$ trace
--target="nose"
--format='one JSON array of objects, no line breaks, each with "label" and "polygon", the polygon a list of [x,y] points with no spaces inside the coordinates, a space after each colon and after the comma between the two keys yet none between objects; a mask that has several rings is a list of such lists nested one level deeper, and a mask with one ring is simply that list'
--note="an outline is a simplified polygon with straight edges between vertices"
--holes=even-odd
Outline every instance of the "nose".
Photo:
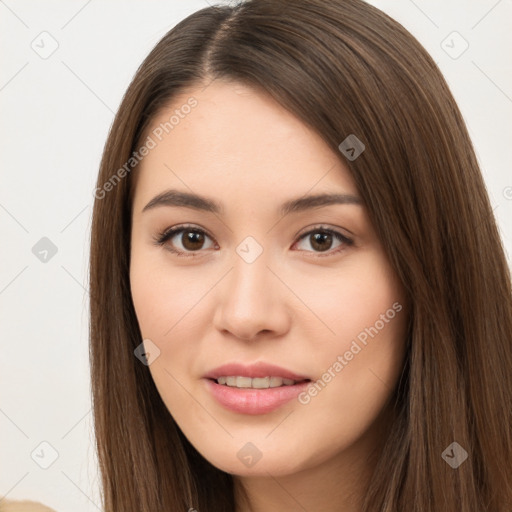
[{"label": "nose", "polygon": [[214,327],[225,334],[229,333],[234,337],[247,341],[262,337],[266,338],[280,336],[290,328],[292,314],[289,294],[286,287],[276,274],[268,265],[263,253],[255,262],[248,263],[237,256],[234,260],[234,266],[225,278],[218,290],[219,298],[214,317]]}]

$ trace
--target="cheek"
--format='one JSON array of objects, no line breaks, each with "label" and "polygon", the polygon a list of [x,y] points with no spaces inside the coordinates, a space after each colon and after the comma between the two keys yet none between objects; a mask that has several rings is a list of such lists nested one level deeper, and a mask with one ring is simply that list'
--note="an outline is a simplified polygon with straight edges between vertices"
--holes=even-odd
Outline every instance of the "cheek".
[{"label": "cheek", "polygon": [[317,304],[325,304],[326,317],[331,318],[330,326],[335,334],[316,343],[315,357],[317,368],[321,368],[316,381],[300,401],[306,410],[325,426],[326,432],[333,440],[342,430],[348,436],[363,432],[378,416],[396,385],[403,367],[405,353],[407,316],[403,288],[381,253],[376,252],[359,259],[349,270],[344,269],[344,275],[336,278],[337,285],[328,287],[328,294]]},{"label": "cheek", "polygon": [[354,272],[355,278],[347,277],[345,289],[337,302],[338,312],[335,329],[339,334],[341,344],[340,348],[344,348],[344,342],[358,338],[363,344],[367,340],[379,336],[384,345],[383,339],[395,338],[393,334],[397,329],[404,314],[399,314],[404,308],[404,299],[401,285],[397,281],[393,272],[377,255],[369,259],[360,272]]},{"label": "cheek", "polygon": [[130,284],[132,297],[136,314],[143,337],[153,339],[157,344],[164,343],[176,337],[185,327],[189,329],[191,324],[190,319],[195,313],[194,309],[209,287],[213,286],[214,280],[211,275],[195,270],[191,267],[173,268],[162,249],[147,249],[135,244],[132,249],[130,268]]},{"label": "cheek", "polygon": [[311,272],[303,272],[298,276],[294,276],[296,293],[302,298],[309,308],[298,322],[302,322],[322,331],[322,336],[316,336],[317,344],[323,349],[316,352],[323,363],[327,362],[326,357],[332,357],[332,350],[326,350],[327,346],[342,353],[350,349],[351,341],[359,336],[363,342],[365,337],[369,339],[368,328],[374,332],[373,328],[377,323],[377,331],[387,331],[380,339],[387,337],[401,323],[395,319],[405,317],[404,313],[398,314],[397,309],[404,309],[404,295],[402,286],[380,250],[374,249],[366,251],[362,251],[340,264],[339,269],[328,268]]},{"label": "cheek", "polygon": [[204,337],[204,321],[207,293],[219,279],[212,271],[189,267],[173,268],[163,250],[147,249],[138,245],[133,245],[130,268],[130,282],[132,298],[142,338],[151,341],[158,349],[158,356],[149,366],[153,379],[169,409],[180,409],[181,400],[191,400],[182,386],[197,373],[195,360],[201,349],[201,341]]},{"label": "cheek", "polygon": [[200,285],[200,280],[194,279],[183,269],[172,272],[171,267],[163,263],[165,258],[154,256],[159,251],[147,251],[133,246],[130,268],[130,286],[135,312],[143,340],[150,340],[150,345],[145,341],[147,351],[149,346],[158,356],[148,365],[152,378],[166,407],[181,419],[180,412],[184,412],[186,418],[190,409],[190,396],[185,390],[189,387],[186,383],[194,364],[194,359],[197,355],[199,341],[201,337],[199,333],[198,322],[194,321],[194,315],[199,313],[198,298],[205,294],[205,284]]}]

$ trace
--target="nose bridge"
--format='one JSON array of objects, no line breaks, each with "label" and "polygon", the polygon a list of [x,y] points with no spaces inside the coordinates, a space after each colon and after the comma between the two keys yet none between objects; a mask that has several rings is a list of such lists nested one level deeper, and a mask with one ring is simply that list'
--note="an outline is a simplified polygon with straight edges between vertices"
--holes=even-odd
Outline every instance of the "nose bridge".
[{"label": "nose bridge", "polygon": [[286,309],[283,303],[286,297],[280,297],[283,290],[279,289],[279,282],[268,267],[272,265],[269,259],[270,251],[266,251],[253,237],[247,237],[236,247],[236,253],[233,258],[233,267],[226,279],[215,316],[215,321],[217,328],[230,331],[234,335],[240,338],[249,339],[253,337],[260,331],[279,331],[286,327],[287,320]]},{"label": "nose bridge", "polygon": [[273,296],[270,287],[274,286],[270,281],[273,276],[268,267],[269,263],[268,258],[269,252],[264,250],[262,246],[252,237],[249,237],[236,248],[236,256],[233,263],[234,267],[229,280],[229,293],[238,312],[248,317],[251,311],[253,315],[260,310],[268,308],[269,299]]}]

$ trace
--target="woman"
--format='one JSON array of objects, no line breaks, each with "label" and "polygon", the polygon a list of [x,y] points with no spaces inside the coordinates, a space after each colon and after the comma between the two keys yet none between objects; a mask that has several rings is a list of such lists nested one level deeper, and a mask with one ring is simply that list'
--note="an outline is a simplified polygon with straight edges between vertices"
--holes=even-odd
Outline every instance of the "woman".
[{"label": "woman", "polygon": [[512,299],[510,274],[483,181],[462,116],[438,68],[420,44],[399,24],[363,1],[253,0],[231,7],[209,7],[190,16],[171,30],[143,62],[127,91],[107,139],[95,193],[90,266],[91,318],[91,364],[96,436],[106,511],[196,510],[200,512],[298,510],[508,512],[512,506],[512,378]]}]

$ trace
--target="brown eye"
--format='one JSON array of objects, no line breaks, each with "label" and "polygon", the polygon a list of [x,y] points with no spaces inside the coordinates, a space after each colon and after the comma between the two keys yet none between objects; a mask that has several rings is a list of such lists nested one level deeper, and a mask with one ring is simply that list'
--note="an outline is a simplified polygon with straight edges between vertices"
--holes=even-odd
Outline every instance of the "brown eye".
[{"label": "brown eye", "polygon": [[[326,253],[325,256],[333,254],[343,250],[349,246],[353,245],[353,240],[350,239],[338,232],[330,229],[322,228],[317,228],[310,231],[301,236],[299,242],[308,241],[312,250],[306,250],[306,252],[321,253]],[[338,245],[331,251],[334,241],[338,241]],[[324,256],[323,254],[318,255],[320,256]]]},{"label": "brown eye", "polygon": [[204,244],[205,238],[204,234],[200,232],[191,230],[183,230],[181,238],[182,245],[186,250],[193,251],[201,249],[203,244]]},{"label": "brown eye", "polygon": [[198,256],[202,252],[201,249],[210,248],[214,245],[212,241],[209,246],[205,247],[205,244],[208,239],[212,240],[202,229],[191,227],[178,227],[169,229],[160,234],[155,240],[155,244],[163,246],[168,250],[180,256]]},{"label": "brown eye", "polygon": [[315,250],[321,251],[325,251],[330,249],[332,245],[333,241],[333,236],[329,233],[314,233],[316,234],[310,235],[311,245]]}]

